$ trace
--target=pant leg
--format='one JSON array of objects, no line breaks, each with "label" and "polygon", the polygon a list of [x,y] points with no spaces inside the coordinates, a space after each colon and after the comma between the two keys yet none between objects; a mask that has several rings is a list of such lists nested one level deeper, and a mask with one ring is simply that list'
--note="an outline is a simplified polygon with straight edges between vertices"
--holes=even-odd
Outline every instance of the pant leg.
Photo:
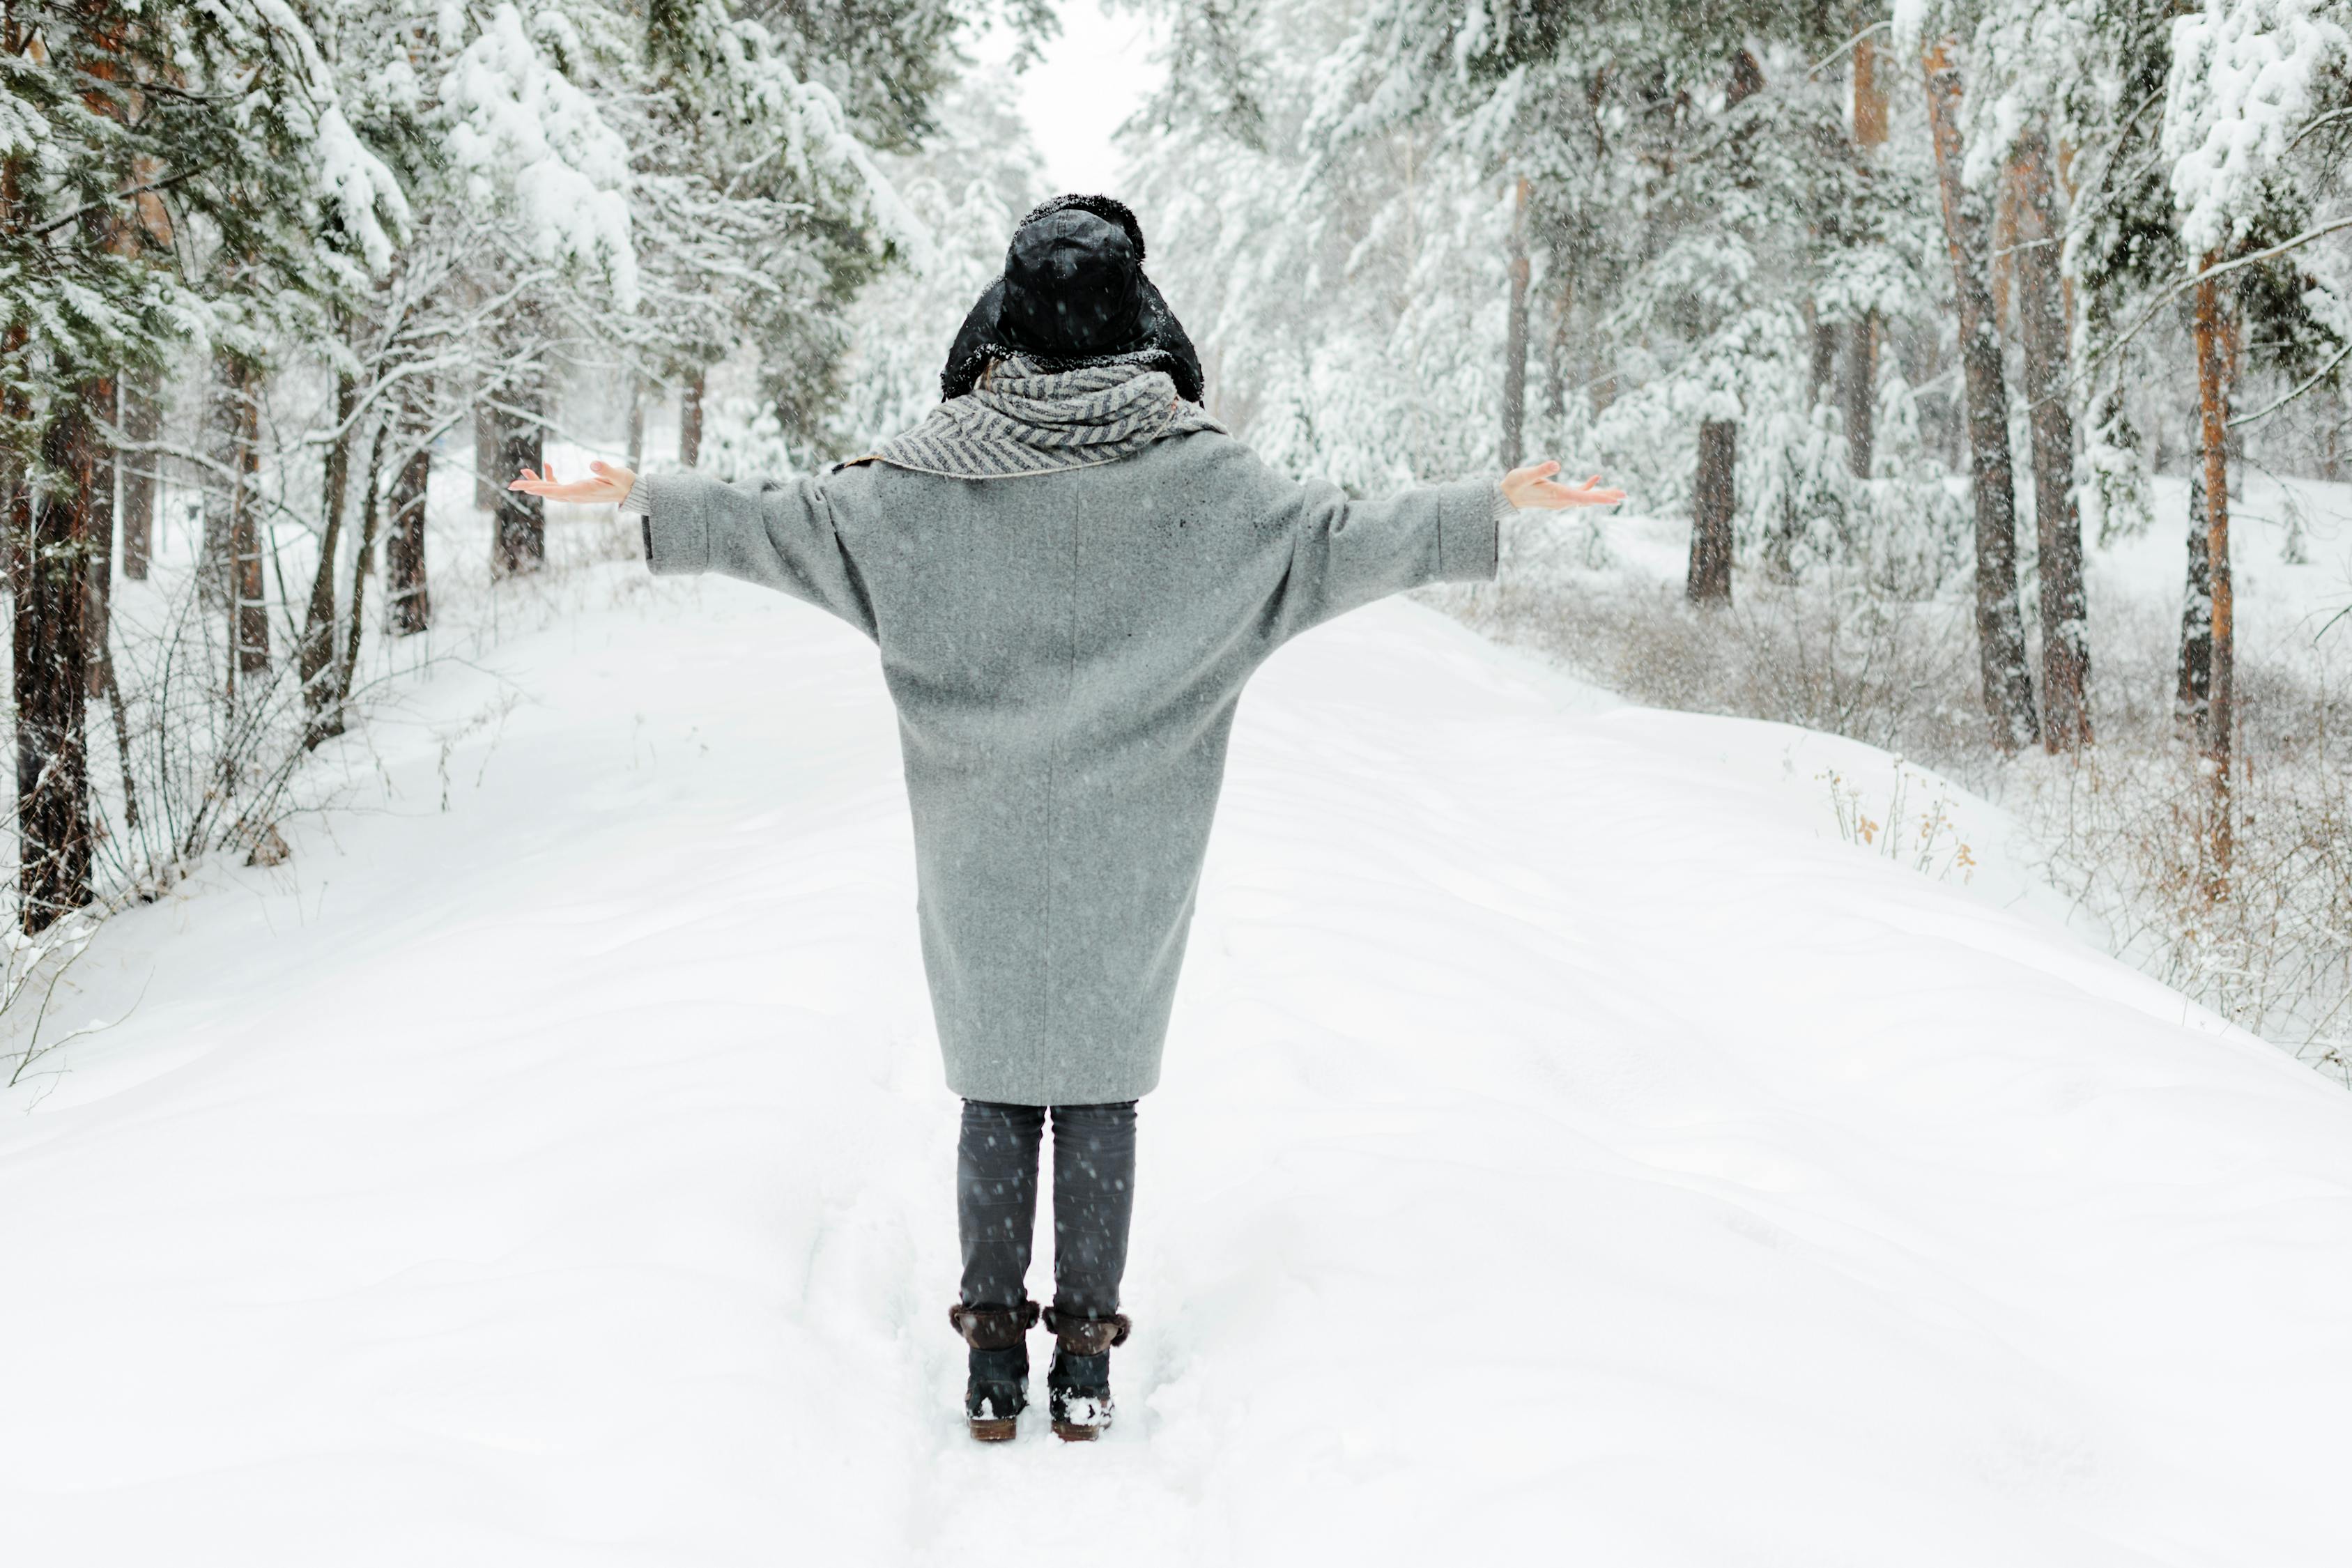
[{"label": "pant leg", "polygon": [[1053,1108],[1056,1310],[1084,1317],[1108,1317],[1118,1310],[1120,1284],[1126,1264],[1134,1193],[1136,1105],[1132,1101]]},{"label": "pant leg", "polygon": [[963,1264],[960,1302],[972,1307],[1014,1307],[1026,1300],[1025,1278],[1031,1258],[1040,1144],[1045,1108],[968,1100],[964,1101],[958,1152],[958,1210]]}]

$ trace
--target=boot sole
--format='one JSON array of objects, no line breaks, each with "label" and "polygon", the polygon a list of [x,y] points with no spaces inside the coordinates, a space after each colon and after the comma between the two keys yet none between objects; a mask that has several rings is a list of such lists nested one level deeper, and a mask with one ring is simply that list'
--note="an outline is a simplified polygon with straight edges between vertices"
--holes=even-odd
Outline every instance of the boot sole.
[{"label": "boot sole", "polygon": [[1011,1441],[1016,1435],[1016,1420],[1009,1418],[1002,1419],[971,1417],[969,1421],[971,1435],[977,1441],[988,1443]]},{"label": "boot sole", "polygon": [[1055,1420],[1052,1425],[1053,1433],[1060,1439],[1069,1442],[1088,1442],[1096,1440],[1104,1428],[1098,1426],[1082,1426]]}]

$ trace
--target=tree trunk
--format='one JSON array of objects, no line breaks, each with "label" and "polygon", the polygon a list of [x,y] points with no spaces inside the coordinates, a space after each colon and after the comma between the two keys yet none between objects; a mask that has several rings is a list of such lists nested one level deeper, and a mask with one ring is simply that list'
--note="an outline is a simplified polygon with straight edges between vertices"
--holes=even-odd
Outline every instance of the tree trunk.
[{"label": "tree trunk", "polygon": [[1838,355],[1838,331],[1835,322],[1822,319],[1814,304],[1808,300],[1804,308],[1811,345],[1809,374],[1809,405],[1819,405],[1834,382]]},{"label": "tree trunk", "polygon": [[1728,604],[1732,596],[1733,517],[1736,499],[1736,422],[1708,419],[1700,425],[1697,475],[1693,505],[1693,530],[1685,596],[1693,604]]},{"label": "tree trunk", "polygon": [[2014,254],[2025,385],[2031,426],[2038,548],[2039,606],[2042,631],[2042,694],[2044,746],[2053,752],[2088,745],[2093,736],[2086,695],[2089,669],[2081,527],[2073,488],[2074,429],[2068,400],[2069,337],[2059,262],[2060,232],[2046,140],[2038,129],[2021,138],[2015,163],[2020,247]]},{"label": "tree trunk", "polygon": [[2201,737],[2210,688],[2211,616],[2210,559],[2202,471],[2191,476],[2186,543],[2187,578],[2179,641],[2175,711],[2177,726],[2186,738]]},{"label": "tree trunk", "polygon": [[202,514],[196,576],[202,603],[210,609],[224,613],[233,606],[231,528],[240,481],[244,434],[249,400],[247,366],[225,352],[215,351],[205,408],[205,466],[201,468]]},{"label": "tree trunk", "polygon": [[1874,441],[1874,405],[1879,330],[1874,311],[1849,324],[1839,389],[1850,472],[1857,479],[1868,479],[1872,472]]},{"label": "tree trunk", "polygon": [[[496,577],[537,572],[545,561],[544,507],[541,497],[501,487],[497,508],[492,569]],[[526,371],[509,390],[508,401],[513,411],[502,421],[498,471],[504,476],[518,475],[525,467],[536,471],[543,469],[543,431],[540,417],[543,401],[536,372]]]},{"label": "tree trunk", "polygon": [[270,664],[270,644],[256,478],[258,467],[258,378],[248,373],[241,378],[240,419],[236,439],[226,537],[231,605],[232,691],[246,678],[268,674]]},{"label": "tree trunk", "polygon": [[[128,580],[143,581],[148,577],[152,548],[158,454],[140,449],[117,458],[122,481],[118,528],[121,542],[121,574]],[[122,379],[122,428],[133,447],[150,446],[157,440],[161,426],[160,389],[146,372],[127,374]]]},{"label": "tree trunk", "polygon": [[[110,673],[109,663],[111,577],[119,466],[118,455],[100,440],[98,467],[80,502],[86,514],[85,531],[89,552],[84,583],[83,640],[85,648],[86,698],[103,698]],[[85,406],[93,416],[100,406],[110,419],[119,419],[121,402],[119,380],[89,383],[90,394],[103,398],[103,405]]]},{"label": "tree trunk", "polygon": [[393,421],[379,422],[373,442],[362,500],[362,529],[352,569],[352,610],[346,631],[345,647],[337,679],[337,716],[334,721],[340,728],[342,705],[348,701],[363,643],[365,585],[373,568],[380,519],[381,470]]},{"label": "tree trunk", "polygon": [[[1845,350],[1838,387],[1850,473],[1866,480],[1874,470],[1875,387],[1882,331],[1875,311],[1867,311],[1845,329]],[[1853,138],[1865,170],[1871,166],[1872,151],[1886,142],[1888,129],[1888,100],[1876,71],[1874,39],[1865,37],[1856,41],[1852,53],[1851,94]],[[1817,358],[1822,346],[1816,341]]]},{"label": "tree trunk", "polygon": [[429,389],[413,382],[402,406],[399,455],[391,491],[389,528],[385,542],[385,569],[389,629],[396,637],[419,634],[430,628],[430,606],[426,570],[425,529],[431,466]]},{"label": "tree trunk", "polygon": [[338,375],[335,404],[337,435],[327,450],[322,483],[322,519],[320,551],[298,652],[298,672],[307,719],[305,747],[313,747],[341,726],[334,721],[338,709],[334,661],[337,625],[335,578],[347,490],[357,391],[352,376]]},{"label": "tree trunk", "polygon": [[1555,247],[1552,253],[1559,292],[1552,302],[1552,317],[1547,343],[1545,399],[1547,415],[1556,428],[1566,415],[1567,384],[1571,350],[1570,331],[1572,322],[1573,279],[1561,247]]},{"label": "tree trunk", "polygon": [[71,489],[44,497],[31,506],[22,568],[14,607],[14,693],[16,708],[20,921],[26,933],[37,933],[68,912],[89,902],[92,844],[88,805],[86,700],[88,671],[84,614],[92,499],[105,474],[105,458],[91,405],[111,405],[110,383],[93,380],[59,402],[43,436],[42,462]]},{"label": "tree trunk", "polygon": [[630,377],[625,464],[633,472],[641,470],[642,465],[646,416],[643,378],[634,371]]},{"label": "tree trunk", "polygon": [[1947,239],[1955,279],[1976,527],[1976,619],[1979,637],[1981,689],[1996,748],[2011,753],[2039,738],[2016,580],[2014,494],[2008,436],[2005,375],[1984,264],[1987,223],[1981,204],[1961,185],[1958,68],[1949,60],[1948,41],[1930,45],[1923,53],[1927,107]]},{"label": "tree trunk", "polygon": [[1514,185],[1512,220],[1509,233],[1508,272],[1509,284],[1502,394],[1500,456],[1505,470],[1519,468],[1523,460],[1527,359],[1528,348],[1528,299],[1530,268],[1526,241],[1526,212],[1529,190],[1529,180],[1521,176]]},{"label": "tree trunk", "polygon": [[701,440],[706,379],[704,372],[698,370],[686,383],[681,397],[678,452],[680,464],[689,468],[697,466]]},{"label": "tree trunk", "polygon": [[1877,78],[1874,39],[1865,36],[1856,42],[1852,52],[1852,89],[1853,134],[1856,145],[1872,149],[1885,143],[1888,134],[1888,97]]},{"label": "tree trunk", "polygon": [[506,482],[515,475],[499,472],[502,455],[502,430],[507,418],[494,405],[489,395],[482,395],[474,408],[475,449],[475,507],[479,510],[495,511],[499,509]]},{"label": "tree trunk", "polygon": [[[2234,368],[2234,333],[2224,317],[2219,282],[2209,278],[2197,284],[2194,300],[2194,336],[2197,356],[2210,616],[2210,688],[2199,740],[2210,773],[2209,841],[2210,860],[2209,896],[2226,897],[2233,851],[2230,780],[2233,734],[2233,610],[2229,534],[2230,522],[2228,422]],[[2209,270],[2223,259],[2218,250],[2204,257],[2201,267]]]}]

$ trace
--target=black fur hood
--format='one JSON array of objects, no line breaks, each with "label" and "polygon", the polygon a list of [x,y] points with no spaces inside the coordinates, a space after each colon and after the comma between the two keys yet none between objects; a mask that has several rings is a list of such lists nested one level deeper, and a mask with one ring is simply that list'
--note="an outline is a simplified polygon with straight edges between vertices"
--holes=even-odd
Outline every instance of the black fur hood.
[{"label": "black fur hood", "polygon": [[940,379],[943,400],[966,395],[990,362],[1019,355],[1046,373],[1128,362],[1169,373],[1181,397],[1198,404],[1204,389],[1198,356],[1182,327],[1141,268],[1146,248],[1139,222],[1124,204],[1104,195],[1066,195],[1044,203],[1023,218],[1008,248],[1004,271],[982,295],[956,336]]}]

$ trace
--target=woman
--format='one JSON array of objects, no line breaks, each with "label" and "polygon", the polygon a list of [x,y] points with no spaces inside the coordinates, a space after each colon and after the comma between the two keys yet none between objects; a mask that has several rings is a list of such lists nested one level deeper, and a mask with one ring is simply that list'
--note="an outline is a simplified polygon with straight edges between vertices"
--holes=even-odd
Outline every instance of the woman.
[{"label": "woman", "polygon": [[966,1413],[976,1439],[1009,1439],[1026,1400],[1026,1331],[1041,1316],[1026,1292],[1040,1139],[1050,1110],[1055,1145],[1055,1302],[1041,1315],[1056,1342],[1047,1380],[1052,1428],[1063,1439],[1092,1439],[1111,1421],[1108,1354],[1129,1331],[1118,1307],[1133,1194],[1135,1101],[1153,1088],[1236,704],[1247,678],[1286,639],[1348,609],[1432,581],[1491,579],[1506,510],[1615,503],[1622,491],[1556,482],[1556,462],[1367,503],[1276,475],[1201,409],[1202,373],[1190,342],[1142,271],[1144,240],[1130,211],[1105,196],[1062,196],[1030,213],[950,351],[938,410],[873,454],[803,480],[733,488],[689,472],[640,477],[610,464],[571,484],[526,471],[512,488],[569,502],[613,501],[641,514],[649,566],[657,575],[716,571],[780,589],[833,612],[877,642],[898,713],[917,846],[921,941],[950,1089],[964,1099],[958,1180],[964,1277],[950,1319],[970,1346]]}]

